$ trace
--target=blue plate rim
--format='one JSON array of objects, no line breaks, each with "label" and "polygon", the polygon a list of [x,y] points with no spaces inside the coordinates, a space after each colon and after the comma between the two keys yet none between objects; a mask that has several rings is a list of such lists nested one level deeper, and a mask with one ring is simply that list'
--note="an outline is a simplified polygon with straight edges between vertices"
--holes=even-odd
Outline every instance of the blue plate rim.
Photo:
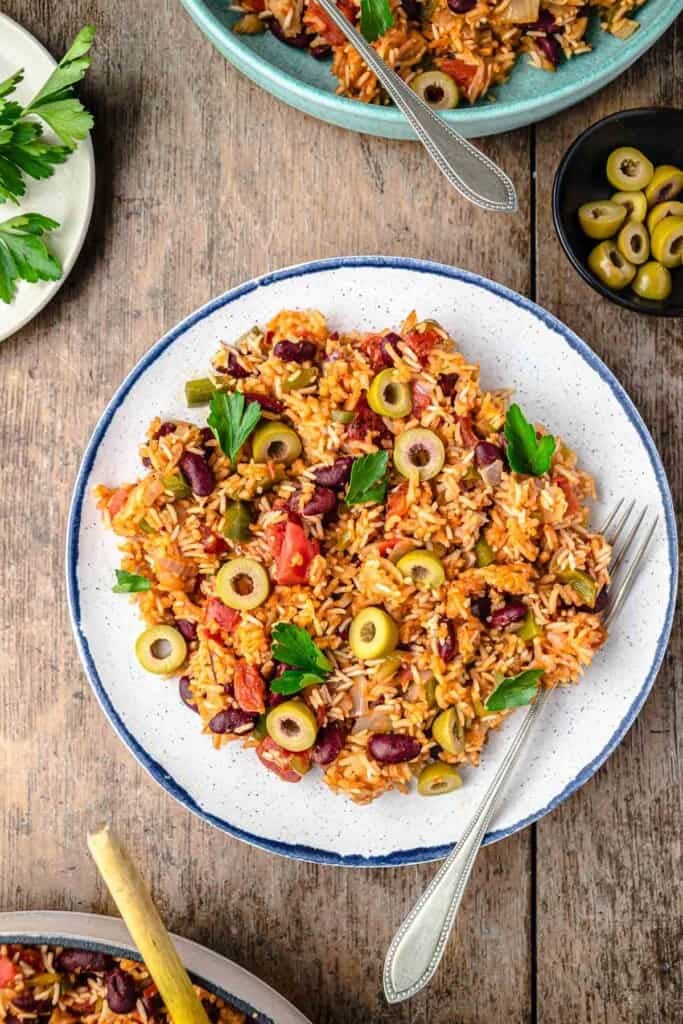
[{"label": "blue plate rim", "polygon": [[400,850],[377,856],[343,855],[305,845],[293,844],[252,834],[204,810],[143,748],[119,717],[100,678],[81,625],[80,600],[77,575],[80,525],[87,483],[98,449],[113,417],[135,382],[171,344],[199,321],[256,289],[276,282],[342,268],[402,269],[420,273],[434,274],[472,284],[505,299],[536,317],[565,340],[609,387],[641,439],[652,465],[664,509],[670,572],[667,611],[651,665],[642,686],[628,710],[603,749],[566,787],[540,810],[506,828],[487,833],[483,844],[493,843],[523,829],[559,806],[594,774],[621,741],[639,713],[653,685],[664,656],[672,626],[677,592],[678,558],[677,531],[672,496],[664,467],[648,428],[622,385],[592,349],[552,314],[517,292],[472,272],[426,260],[397,256],[372,255],[329,258],[305,262],[278,270],[243,283],[204,304],[171,329],[141,357],[114,394],[95,427],[84,454],[74,486],[66,537],[66,580],[70,618],[80,656],[88,678],[103,711],[123,743],[158,784],[187,809],[223,832],[257,847],[294,859],[347,867],[374,867],[406,865],[442,859],[451,851],[449,845]]},{"label": "blue plate rim", "polygon": [[[488,127],[494,126],[499,118],[515,116],[515,126],[533,123],[590,95],[620,75],[646,52],[673,23],[683,9],[683,0],[675,0],[669,10],[658,12],[651,24],[643,25],[628,39],[623,41],[619,57],[584,80],[566,84],[555,92],[550,99],[551,109],[544,114],[544,108],[548,107],[548,98],[541,93],[536,97],[516,102],[505,108],[504,101],[458,108],[440,113],[453,127],[466,127],[471,122]],[[282,98],[284,93],[302,100],[313,99],[319,109],[342,118],[347,111],[350,117],[358,118],[362,110],[367,110],[367,123],[376,121],[380,125],[397,128],[405,125],[404,115],[396,107],[365,104],[302,82],[292,74],[281,70],[241,42],[240,37],[226,27],[204,0],[180,0],[183,6],[213,45],[222,47],[221,52],[246,74],[250,73],[257,84],[266,83]],[[362,131],[372,131],[371,127],[363,127]],[[525,119],[519,122],[520,113]]]}]

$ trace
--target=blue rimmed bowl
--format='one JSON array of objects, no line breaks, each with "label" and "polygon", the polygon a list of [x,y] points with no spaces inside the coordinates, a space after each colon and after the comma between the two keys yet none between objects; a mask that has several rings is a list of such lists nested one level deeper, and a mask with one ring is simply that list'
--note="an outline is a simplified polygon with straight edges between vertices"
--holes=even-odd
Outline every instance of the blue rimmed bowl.
[{"label": "blue rimmed bowl", "polygon": [[[312,1024],[308,1019],[272,988],[232,961],[193,941],[173,935],[173,941],[183,963],[193,979],[203,987],[217,995],[245,1014],[252,1024]],[[119,918],[61,911],[0,912],[0,944],[45,945],[92,949],[127,959],[140,960],[139,955],[123,922]]]},{"label": "blue rimmed bowl", "polygon": [[[588,97],[618,76],[652,46],[683,9],[683,0],[649,0],[636,14],[641,27],[625,42],[600,30],[595,14],[586,38],[595,46],[593,51],[562,63],[555,73],[541,72],[529,66],[524,57],[519,60],[508,82],[494,90],[496,101],[484,98],[472,107],[465,106],[445,113],[446,119],[466,137],[479,137],[499,133],[530,124],[552,115]],[[336,81],[327,62],[318,62],[308,54],[284,45],[271,33],[248,37],[235,34],[230,28],[239,16],[222,0],[181,0],[183,5],[210,41],[238,70],[279,99],[306,113],[340,127],[387,138],[412,139],[416,137],[397,108],[365,104],[335,95]]]},{"label": "blue rimmed bowl", "polygon": [[187,410],[181,384],[203,374],[221,339],[237,338],[255,323],[266,323],[282,308],[321,308],[334,330],[380,330],[397,326],[415,304],[419,316],[440,320],[470,359],[479,361],[485,388],[511,387],[529,417],[544,423],[579,453],[581,464],[596,476],[600,494],[596,517],[621,496],[635,495],[659,513],[660,523],[648,561],[607,645],[599,652],[580,686],[554,694],[485,841],[501,839],[543,816],[580,787],[615,748],[635,718],[652,685],[665,650],[673,613],[677,573],[677,542],[671,498],[663,467],[647,428],[618,382],[590,348],[559,321],[525,298],[489,280],[455,268],[413,259],[370,256],[324,260],[284,269],[236,287],[189,316],[154,345],[129,374],[105,410],[87,447],[75,486],[67,540],[67,583],[73,627],[85,669],[106,715],[125,744],[156,781],[187,808],[228,834],[274,852],[299,859],[354,866],[396,865],[438,859],[454,844],[492,777],[520,718],[513,716],[488,740],[479,769],[463,769],[464,786],[453,795],[435,800],[392,792],[363,807],[333,794],[315,771],[294,786],[261,769],[252,753],[233,743],[217,753],[179,697],[176,684],[149,677],[136,662],[133,645],[143,626],[132,604],[110,592],[119,560],[116,537],[102,527],[92,492],[96,483],[114,484],[139,477],[138,446],[152,417],[204,421],[206,410]]}]

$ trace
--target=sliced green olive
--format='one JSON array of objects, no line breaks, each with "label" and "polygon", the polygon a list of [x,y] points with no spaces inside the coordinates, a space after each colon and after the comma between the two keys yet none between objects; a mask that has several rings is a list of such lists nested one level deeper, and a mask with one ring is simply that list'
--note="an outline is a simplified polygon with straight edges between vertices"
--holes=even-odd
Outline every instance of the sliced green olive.
[{"label": "sliced green olive", "polygon": [[599,243],[591,252],[588,259],[589,267],[599,280],[612,290],[620,290],[626,287],[634,278],[636,271],[636,267],[623,257],[612,240]]},{"label": "sliced green olive", "polygon": [[651,300],[660,301],[668,298],[672,289],[672,283],[670,271],[664,266],[656,261],[650,261],[639,268],[632,285],[633,291],[642,298]]},{"label": "sliced green olive", "polygon": [[255,431],[252,438],[252,451],[255,462],[279,462],[290,464],[301,454],[302,448],[301,442],[295,431],[284,423],[277,421],[269,421],[261,424]]},{"label": "sliced green olive", "polygon": [[429,708],[433,708],[437,707],[436,691],[437,685],[437,680],[432,676],[425,684],[424,688],[425,692],[425,700]]},{"label": "sliced green olive", "polygon": [[285,392],[300,390],[310,386],[316,381],[318,375],[318,371],[316,367],[303,367],[298,370],[290,374],[284,381],[282,387]]},{"label": "sliced green olive", "polygon": [[671,165],[661,165],[656,168],[649,184],[645,191],[648,206],[652,207],[663,202],[673,200],[683,189],[683,172],[678,167]]},{"label": "sliced green olive", "polygon": [[146,670],[155,674],[169,674],[181,666],[187,657],[187,647],[185,639],[177,629],[167,625],[157,625],[147,629],[138,637],[135,647],[136,656],[139,662]]},{"label": "sliced green olive", "polygon": [[138,523],[138,527],[140,531],[146,534],[151,534],[157,531],[149,523],[145,518],[141,518]]},{"label": "sliced green olive", "polygon": [[476,543],[474,549],[477,567],[485,567],[491,564],[495,559],[495,553],[493,549],[488,543],[482,532]]},{"label": "sliced green olive", "polygon": [[257,719],[252,730],[249,734],[249,738],[260,741],[264,739],[268,733],[267,730],[267,716],[264,714],[260,714]]},{"label": "sliced green olive", "polygon": [[412,89],[433,109],[437,110],[452,109],[458,106],[459,98],[459,92],[457,84],[452,77],[440,70],[430,70],[418,74],[410,83]]},{"label": "sliced green olive", "polygon": [[392,653],[398,643],[398,628],[395,622],[387,612],[375,605],[365,608],[355,615],[351,623],[349,635],[349,641],[351,649],[355,656],[364,660],[372,660],[386,656]]},{"label": "sliced green olive", "polygon": [[660,221],[668,217],[674,216],[678,217],[683,216],[683,202],[675,201],[669,201],[660,203],[653,207],[650,211],[647,217],[647,228],[651,234]]},{"label": "sliced green olive", "polygon": [[180,472],[162,476],[161,481],[165,490],[170,492],[176,500],[188,497],[192,493],[189,486]]},{"label": "sliced green olive", "polygon": [[666,267],[671,268],[680,266],[683,258],[683,217],[673,217],[667,217],[660,221],[652,232],[651,241],[652,256]]},{"label": "sliced green olive", "polygon": [[395,566],[403,576],[409,578],[414,585],[427,588],[435,588],[441,586],[445,580],[445,572],[441,561],[437,555],[427,550],[413,550],[399,559]]},{"label": "sliced green olive", "polygon": [[635,220],[640,222],[644,222],[647,212],[647,200],[643,191],[627,192],[621,191],[613,194],[610,201],[617,204],[622,205],[626,208],[628,219]]},{"label": "sliced green olive", "polygon": [[621,147],[616,149],[609,155],[606,166],[606,172],[608,180],[613,187],[621,191],[637,191],[645,189],[653,178],[654,168],[652,162],[638,149],[631,147]]},{"label": "sliced green olive", "polygon": [[438,474],[443,467],[445,459],[445,450],[442,441],[433,431],[425,428],[413,428],[403,432],[395,441],[393,459],[398,472],[407,477],[417,471],[420,480],[429,480]]},{"label": "sliced green olive", "polygon": [[353,411],[340,409],[336,409],[331,412],[331,418],[333,422],[345,425],[350,424],[355,419],[355,414]]},{"label": "sliced green olive", "polygon": [[598,586],[596,581],[587,573],[581,570],[565,570],[557,574],[557,577],[560,582],[571,586],[573,590],[577,593],[584,603],[592,607],[594,606],[598,592]]},{"label": "sliced green olive", "polygon": [[435,762],[423,768],[418,777],[417,789],[421,796],[436,796],[452,792],[462,787],[462,778],[455,767],[444,762]]},{"label": "sliced green olive", "polygon": [[622,255],[634,265],[639,265],[647,261],[650,248],[650,240],[647,230],[641,222],[629,220],[621,229],[617,238],[617,246]]},{"label": "sliced green olive", "polygon": [[238,542],[244,542],[250,540],[252,535],[250,530],[251,516],[249,505],[245,501],[236,500],[228,502],[226,507],[222,530],[223,537]]},{"label": "sliced green olive", "polygon": [[440,713],[435,719],[432,726],[432,735],[434,739],[448,754],[460,754],[465,750],[464,735],[464,730],[455,708],[453,707]]},{"label": "sliced green olive", "polygon": [[213,396],[216,392],[216,386],[212,380],[208,378],[202,378],[185,381],[185,393],[187,405],[190,407],[199,406],[208,404]]},{"label": "sliced green olive", "polygon": [[390,418],[401,418],[409,415],[412,409],[412,396],[410,386],[400,380],[398,372],[394,369],[385,369],[375,376],[370,384],[367,394],[367,400],[370,407],[378,415]]},{"label": "sliced green olive", "polygon": [[250,610],[262,605],[270,593],[270,582],[267,572],[261,563],[252,558],[240,557],[229,560],[223,565],[216,576],[216,592],[225,605],[236,610]]},{"label": "sliced green olive", "polygon": [[627,210],[623,205],[607,200],[587,202],[579,208],[578,215],[580,224],[583,231],[588,237],[596,239],[606,239],[615,235],[627,217]]},{"label": "sliced green olive", "polygon": [[539,628],[530,610],[527,610],[526,615],[519,629],[515,631],[517,636],[525,643],[531,642],[536,637],[540,634]]},{"label": "sliced green olive", "polygon": [[314,743],[318,732],[318,727],[315,714],[306,704],[299,700],[289,700],[275,707],[266,715],[266,728],[269,736],[277,743],[287,751],[298,752],[309,749]]}]

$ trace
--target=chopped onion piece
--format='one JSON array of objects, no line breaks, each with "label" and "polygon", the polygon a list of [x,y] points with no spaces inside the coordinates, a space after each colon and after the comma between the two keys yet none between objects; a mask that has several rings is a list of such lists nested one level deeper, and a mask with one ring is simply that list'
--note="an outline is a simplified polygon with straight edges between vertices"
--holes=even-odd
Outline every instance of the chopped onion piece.
[{"label": "chopped onion piece", "polygon": [[540,0],[510,0],[510,3],[503,13],[503,17],[506,22],[517,24],[533,24],[538,20],[540,12]]}]

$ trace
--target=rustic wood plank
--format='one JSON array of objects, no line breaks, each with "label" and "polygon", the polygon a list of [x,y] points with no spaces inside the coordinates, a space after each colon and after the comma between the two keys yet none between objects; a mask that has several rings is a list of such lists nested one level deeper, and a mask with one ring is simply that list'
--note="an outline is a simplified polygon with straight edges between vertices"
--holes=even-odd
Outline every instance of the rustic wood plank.
[{"label": "rustic wood plank", "polygon": [[[681,635],[678,629],[647,705],[622,744],[591,782],[537,826],[537,971],[539,1024],[644,1022],[658,1024],[681,1019],[682,894],[680,884],[681,850],[680,692],[681,684]],[[678,509],[683,495],[680,450],[680,425],[683,412],[680,321],[638,317],[600,298],[572,271],[553,233],[550,210],[551,175],[568,143],[585,127],[612,111],[650,104],[682,106],[680,29],[674,28],[629,72],[589,102],[538,127],[536,147],[538,174],[537,232],[538,300],[584,337],[615,372],[638,406],[662,453]]]},{"label": "rustic wood plank", "polygon": [[206,299],[254,274],[308,258],[362,252],[409,254],[459,264],[529,292],[529,133],[522,132],[487,142],[483,148],[515,174],[523,210],[517,218],[493,219],[454,198],[418,146],[367,139],[322,125],[287,108],[243,79],[214,52],[176,2],[141,7],[132,0],[75,0],[61,7],[38,0],[6,0],[4,7],[57,54],[86,19],[98,25],[97,54],[86,94],[97,120],[98,185],[94,220],[79,265],[58,297],[31,325],[1,347],[3,473],[0,560],[6,571],[6,599],[0,612],[3,654],[0,660],[0,776],[7,780],[0,815],[0,906],[18,909],[48,907],[112,912],[85,849],[85,829],[108,818],[128,838],[172,928],[232,956],[292,999],[318,1024],[372,1021],[400,1024],[474,1024],[482,1019],[527,1021],[531,1013],[531,837],[529,832],[483,851],[443,968],[428,992],[409,1005],[389,1010],[381,998],[381,965],[392,932],[435,869],[430,865],[402,870],[346,871],[291,862],[242,846],[191,817],[156,787],[122,748],[93,699],[71,640],[63,584],[63,541],[70,492],[81,453],[99,413],[129,367],[161,333]]}]

